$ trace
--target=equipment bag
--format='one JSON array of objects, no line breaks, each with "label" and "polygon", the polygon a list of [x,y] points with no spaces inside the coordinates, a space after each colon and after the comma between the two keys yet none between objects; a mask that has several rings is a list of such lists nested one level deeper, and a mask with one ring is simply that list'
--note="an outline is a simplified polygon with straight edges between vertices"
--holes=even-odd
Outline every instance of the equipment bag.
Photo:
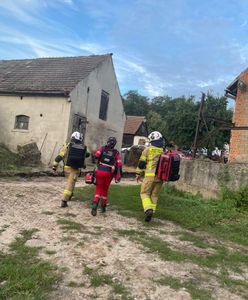
[{"label": "equipment bag", "polygon": [[71,143],[69,145],[67,161],[66,160],[66,165],[70,166],[74,168],[83,168],[85,163],[85,157],[87,149],[86,147],[81,144]]},{"label": "equipment bag", "polygon": [[163,152],[160,157],[158,163],[157,171],[156,173],[157,177],[164,181],[177,181],[180,177],[179,173],[180,165],[180,156],[176,153],[173,151],[166,151],[168,152]]},{"label": "equipment bag", "polygon": [[85,176],[85,183],[88,184],[96,184],[96,181],[95,170],[91,172],[88,172]]}]

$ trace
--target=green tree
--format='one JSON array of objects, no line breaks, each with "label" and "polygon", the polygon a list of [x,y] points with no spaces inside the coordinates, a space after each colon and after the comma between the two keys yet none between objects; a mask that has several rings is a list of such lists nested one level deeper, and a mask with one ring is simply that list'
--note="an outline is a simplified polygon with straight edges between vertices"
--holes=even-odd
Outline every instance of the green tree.
[{"label": "green tree", "polygon": [[207,126],[209,131],[209,135],[203,123],[202,122],[199,134],[199,141],[200,141],[199,145],[203,144],[205,147],[212,148],[216,146],[222,149],[224,142],[229,142],[230,138],[230,129],[221,129],[229,127],[225,125],[225,121],[230,124],[232,123],[232,119],[233,111],[227,108],[228,103],[227,98],[223,96],[219,97],[216,97],[210,93],[207,93],[206,100],[204,106],[203,113],[205,117]]},{"label": "green tree", "polygon": [[148,131],[149,133],[153,131],[157,131],[161,132],[162,135],[166,137],[166,123],[162,118],[160,114],[154,111],[150,111],[147,116]]},{"label": "green tree", "polygon": [[[146,115],[149,132],[156,130],[160,131],[167,140],[172,140],[180,147],[191,147],[193,144],[195,133],[200,102],[195,100],[193,96],[187,98],[183,96],[176,98],[172,98],[168,96],[161,96],[150,99],[141,95],[136,91],[130,91],[124,95],[123,100],[124,107],[126,115]],[[211,134],[208,133],[202,121],[199,132],[199,147],[206,147],[211,148],[215,146],[222,148],[224,142],[229,142],[230,136],[230,130],[219,130],[221,123],[214,121],[210,118],[214,118],[231,122],[232,118],[232,111],[227,108],[227,101],[226,97],[216,97],[208,92],[204,107],[204,114],[206,117],[206,122],[208,129]]]},{"label": "green tree", "polygon": [[123,100],[124,110],[126,114],[126,115],[147,116],[147,115],[149,111],[149,98],[142,96],[136,91],[129,91],[123,96]]}]

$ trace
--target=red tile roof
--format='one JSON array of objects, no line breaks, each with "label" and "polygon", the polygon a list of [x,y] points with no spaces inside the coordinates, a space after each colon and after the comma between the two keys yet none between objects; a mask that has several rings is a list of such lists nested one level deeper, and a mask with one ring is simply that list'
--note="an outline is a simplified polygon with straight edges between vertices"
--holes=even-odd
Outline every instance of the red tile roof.
[{"label": "red tile roof", "polygon": [[126,120],[124,130],[124,134],[131,134],[135,135],[138,130],[140,127],[142,123],[142,122],[146,121],[145,116],[125,116],[127,117]]},{"label": "red tile roof", "polygon": [[80,56],[74,57],[41,58],[34,59],[14,60],[0,60],[0,93],[16,93],[20,92],[39,93],[69,93],[77,84],[79,82],[88,76],[92,70],[96,68],[99,64],[112,55],[110,54],[105,55]]}]

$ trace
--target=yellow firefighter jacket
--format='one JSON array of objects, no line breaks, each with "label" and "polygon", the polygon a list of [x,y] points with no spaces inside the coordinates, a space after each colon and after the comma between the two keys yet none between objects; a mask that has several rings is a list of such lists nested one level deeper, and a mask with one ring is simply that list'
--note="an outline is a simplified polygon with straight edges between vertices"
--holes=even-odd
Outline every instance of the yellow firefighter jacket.
[{"label": "yellow firefighter jacket", "polygon": [[162,147],[158,147],[150,146],[146,148],[143,151],[139,160],[138,166],[136,169],[136,174],[141,175],[143,171],[144,173],[145,171],[145,177],[155,177],[156,174],[155,174],[158,162],[160,156],[163,151],[163,149]]}]

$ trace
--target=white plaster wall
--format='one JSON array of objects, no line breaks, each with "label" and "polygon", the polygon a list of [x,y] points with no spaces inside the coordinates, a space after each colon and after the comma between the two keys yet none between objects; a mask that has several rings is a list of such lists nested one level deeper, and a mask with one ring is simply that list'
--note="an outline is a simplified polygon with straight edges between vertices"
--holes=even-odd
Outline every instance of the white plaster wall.
[{"label": "white plaster wall", "polygon": [[[41,149],[41,158],[43,163],[47,164],[51,163],[66,140],[67,136],[71,103],[67,101],[67,98],[63,97],[59,97],[23,96],[22,99],[18,96],[0,96],[0,143],[3,143],[13,151],[16,151],[17,145],[33,141],[37,143],[39,149]],[[16,115],[26,115],[30,117],[28,130],[14,129]]]},{"label": "white plaster wall", "polygon": [[[115,136],[118,142],[117,146],[119,150],[122,144],[123,132],[125,120],[125,115],[119,89],[111,57],[107,60],[106,60],[85,79],[77,85],[77,86],[71,93],[72,107],[71,114],[79,114],[87,117],[89,122],[87,125],[85,140],[87,146],[90,151],[94,151],[100,146],[106,143],[107,138],[110,136]],[[99,119],[99,115],[101,96],[102,89],[103,90],[109,93],[109,101],[107,117],[106,121]],[[87,90],[89,86],[89,92],[87,97]]]}]

